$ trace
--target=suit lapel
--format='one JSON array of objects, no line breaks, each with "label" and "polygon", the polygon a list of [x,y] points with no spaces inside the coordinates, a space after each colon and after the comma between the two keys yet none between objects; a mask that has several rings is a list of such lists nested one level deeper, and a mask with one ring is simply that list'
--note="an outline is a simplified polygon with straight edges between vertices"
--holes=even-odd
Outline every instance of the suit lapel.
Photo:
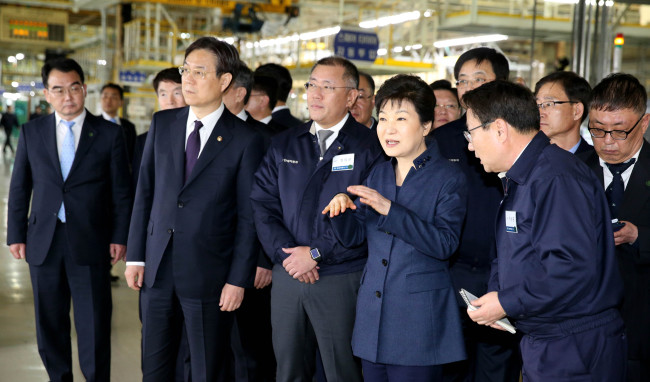
[{"label": "suit lapel", "polygon": [[165,146],[170,148],[172,160],[174,165],[174,174],[182,188],[184,178],[185,158],[185,140],[187,124],[187,120],[189,112],[189,107],[185,107],[178,113],[174,122],[172,122],[167,130],[169,133],[167,146]]},{"label": "suit lapel", "polygon": [[46,150],[51,160],[54,167],[55,167],[60,179],[62,180],[62,175],[60,163],[57,146],[56,135],[56,123],[55,114],[53,113],[44,118],[45,120],[42,126],[42,136]]},{"label": "suit lapel", "polygon": [[75,170],[83,160],[84,157],[93,143],[98,132],[94,123],[93,118],[96,118],[91,113],[86,110],[86,116],[81,130],[81,134],[78,146],[75,153],[73,164],[72,164],[68,178],[75,172]]},{"label": "suit lapel", "polygon": [[625,190],[623,202],[621,206],[620,215],[628,218],[636,216],[639,212],[639,206],[644,206],[646,201],[650,196],[650,144],[644,141],[637,163],[634,166],[629,180]]},{"label": "suit lapel", "polygon": [[228,110],[224,108],[223,114],[218,120],[205,145],[194,167],[183,188],[183,189],[188,185],[212,162],[214,158],[218,156],[229,143],[232,139],[232,135],[229,130],[232,126],[232,122],[231,118],[236,118]]}]

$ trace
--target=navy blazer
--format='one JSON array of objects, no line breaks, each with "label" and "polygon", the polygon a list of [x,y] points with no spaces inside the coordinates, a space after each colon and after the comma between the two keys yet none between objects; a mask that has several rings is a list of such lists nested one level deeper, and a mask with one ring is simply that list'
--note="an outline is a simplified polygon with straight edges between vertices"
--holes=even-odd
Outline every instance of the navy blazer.
[{"label": "navy blazer", "polygon": [[173,247],[174,282],[180,297],[201,298],[219,295],[225,282],[242,288],[252,286],[259,247],[257,243],[249,197],[254,172],[264,152],[262,137],[225,108],[200,155],[192,172],[184,184],[185,138],[189,107],[155,112],[148,134],[142,158],[129,237],[127,261],[145,261],[144,281],[148,287],[153,287],[158,267],[171,239]]},{"label": "navy blazer", "polygon": [[[616,246],[616,252],[619,268],[622,275],[625,294],[622,309],[622,315],[626,325],[629,348],[628,359],[646,359],[650,358],[650,282],[650,143],[644,141],[637,161],[625,189],[624,198],[619,210],[619,220],[629,221],[638,227],[638,241],[634,244],[623,244]],[[604,177],[597,153],[593,150],[581,156],[584,161],[597,175],[600,185],[604,187]]]},{"label": "navy blazer", "polygon": [[398,365],[418,366],[442,364],[466,359],[461,323],[453,285],[448,270],[448,260],[457,248],[466,207],[467,186],[465,176],[456,165],[441,156],[437,145],[434,140],[416,160],[397,193],[394,165],[395,160],[378,165],[367,178],[366,185],[392,201],[389,213],[384,216],[357,201],[357,211],[345,213],[331,220],[340,241],[347,247],[358,245],[367,237],[369,252],[358,295],[356,316],[352,344],[355,355],[371,362]]},{"label": "navy blazer", "polygon": [[[275,264],[281,264],[289,256],[281,249],[299,246],[318,248],[323,258],[319,266],[321,275],[359,271],[363,268],[367,252],[365,244],[352,248],[345,248],[337,241],[328,219],[321,212],[336,193],[344,192],[349,185],[362,184],[375,163],[384,159],[376,139],[370,139],[371,131],[357,122],[348,113],[348,119],[323,158],[319,160],[320,153],[317,138],[310,133],[311,121],[297,128],[287,130],[275,136],[255,176],[255,182],[251,196],[259,238],[265,251]],[[354,154],[354,169],[332,172],[332,161],[336,155]]]},{"label": "navy blazer", "polygon": [[[596,314],[618,306],[622,299],[622,283],[617,267],[609,210],[602,184],[588,167],[571,153],[551,144],[543,132],[539,131],[504,177],[505,195],[497,216],[496,233],[498,258],[493,265],[489,289],[498,291],[499,301],[507,314],[517,320],[517,325],[525,334],[534,331],[542,325]],[[516,215],[516,229],[507,229],[506,216],[507,211]]]},{"label": "navy blazer", "polygon": [[84,265],[95,264],[110,260],[109,243],[126,245],[131,207],[131,192],[126,148],[120,127],[86,111],[80,139],[68,177],[63,182],[56,140],[56,121],[54,113],[29,122],[22,126],[16,155],[9,194],[7,244],[26,243],[26,261],[34,266],[42,264],[50,248],[57,222],[57,215],[63,200],[65,204],[66,228],[71,254],[78,264]]}]

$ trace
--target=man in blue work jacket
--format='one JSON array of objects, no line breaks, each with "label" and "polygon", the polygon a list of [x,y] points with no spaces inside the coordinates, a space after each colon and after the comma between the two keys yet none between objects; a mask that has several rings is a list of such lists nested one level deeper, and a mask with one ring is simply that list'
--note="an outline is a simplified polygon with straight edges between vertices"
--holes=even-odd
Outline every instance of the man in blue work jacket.
[{"label": "man in blue work jacket", "polygon": [[308,81],[305,85],[311,121],[274,136],[270,147],[256,174],[251,197],[259,239],[274,263],[272,276],[271,307],[273,345],[277,360],[277,381],[309,381],[313,377],[316,346],[320,349],[326,380],[353,382],[362,380],[360,366],[353,356],[350,344],[355,312],[357,291],[367,256],[367,244],[347,249],[338,242],[327,217],[320,213],[336,193],[344,192],[349,185],[362,184],[374,163],[384,159],[376,140],[371,136],[374,132],[355,121],[348,111],[357,98],[359,77],[356,66],[341,57],[329,57],[320,60],[313,67]]},{"label": "man in blue work jacket", "polygon": [[493,264],[488,293],[472,303],[480,309],[467,312],[477,324],[501,328],[494,323],[507,315],[514,319],[519,330],[524,333],[520,346],[523,362],[523,381],[620,381],[624,380],[627,342],[621,317],[617,308],[622,298],[622,284],[617,268],[608,204],[600,181],[590,169],[570,153],[550,143],[548,137],[539,130],[539,115],[534,97],[528,89],[505,81],[496,81],[464,94],[464,102],[468,108],[466,139],[487,172],[498,172],[504,185],[504,198],[499,208],[496,226],[497,258]]}]

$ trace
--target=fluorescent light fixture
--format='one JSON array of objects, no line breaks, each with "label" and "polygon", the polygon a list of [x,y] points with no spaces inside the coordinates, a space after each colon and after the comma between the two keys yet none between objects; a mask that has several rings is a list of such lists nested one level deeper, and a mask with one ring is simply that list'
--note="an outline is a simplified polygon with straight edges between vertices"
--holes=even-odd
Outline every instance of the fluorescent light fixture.
[{"label": "fluorescent light fixture", "polygon": [[17,60],[21,60],[25,58],[23,57],[25,57],[23,53],[17,53],[19,54],[15,54],[17,55],[15,56]]},{"label": "fluorescent light fixture", "polygon": [[420,49],[422,48],[422,44],[415,44],[410,47],[415,50]]},{"label": "fluorescent light fixture", "polygon": [[264,47],[271,46],[279,45],[285,43],[294,42],[299,40],[304,41],[312,40],[337,34],[341,30],[340,26],[336,26],[334,27],[326,28],[314,31],[301,33],[302,34],[296,34],[289,36],[280,37],[272,39],[263,39],[255,42],[254,46]]},{"label": "fluorescent light fixture", "polygon": [[100,60],[97,60],[97,64],[102,66],[106,66],[107,65],[107,61],[102,59],[98,59]]},{"label": "fluorescent light fixture", "polygon": [[498,34],[493,34],[491,35],[485,35],[468,37],[458,38],[446,40],[442,40],[438,41],[433,44],[435,48],[441,48],[455,46],[468,45],[480,43],[493,42],[507,40],[509,36]]},{"label": "fluorescent light fixture", "polygon": [[431,11],[428,10],[424,12],[423,16],[426,17],[430,17],[432,15]]},{"label": "fluorescent light fixture", "polygon": [[313,32],[309,32],[301,33],[299,37],[303,41],[308,40],[315,39],[328,36],[337,34],[340,30],[340,26],[336,26],[334,27],[326,28],[318,30]]},{"label": "fluorescent light fixture", "polygon": [[12,56],[9,56],[7,60],[8,60],[9,63],[16,63],[17,61],[16,57]]},{"label": "fluorescent light fixture", "polygon": [[364,21],[359,23],[359,27],[364,28],[373,28],[386,26],[392,24],[397,24],[406,22],[416,20],[420,18],[420,11],[413,11],[394,15],[388,16],[377,18],[379,19]]},{"label": "fluorescent light fixture", "polygon": [[401,53],[404,50],[402,46],[397,46],[393,48],[393,51],[397,53]]},{"label": "fluorescent light fixture", "polygon": [[11,81],[11,86],[15,88],[16,88],[20,85],[19,84],[17,81],[13,81],[12,83]]},{"label": "fluorescent light fixture", "polygon": [[387,49],[383,48],[379,48],[377,51],[377,55],[379,56],[383,56],[387,54]]},{"label": "fluorescent light fixture", "polygon": [[227,37],[223,39],[220,40],[224,41],[229,44],[232,45],[234,44],[235,40],[233,37]]}]

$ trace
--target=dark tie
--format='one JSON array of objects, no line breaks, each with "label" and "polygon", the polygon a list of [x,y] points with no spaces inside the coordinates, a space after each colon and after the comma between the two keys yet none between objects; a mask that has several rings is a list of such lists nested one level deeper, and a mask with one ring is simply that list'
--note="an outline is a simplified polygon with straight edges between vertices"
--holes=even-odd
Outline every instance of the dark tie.
[{"label": "dark tie", "polygon": [[195,126],[194,130],[189,135],[186,147],[185,164],[185,182],[188,179],[198,159],[199,155],[201,144],[199,129],[204,126],[200,120],[195,120],[194,122]]},{"label": "dark tie", "polygon": [[635,163],[635,158],[632,159],[624,163],[614,164],[606,163],[606,165],[612,174],[613,178],[612,181],[605,191],[609,204],[612,219],[618,218],[619,208],[620,205],[623,201],[625,186],[621,174],[626,171],[629,167]]},{"label": "dark tie", "polygon": [[327,150],[326,140],[333,134],[333,131],[327,130],[319,130],[318,133],[318,138],[320,150],[320,154],[321,158],[324,157],[325,153]]}]

